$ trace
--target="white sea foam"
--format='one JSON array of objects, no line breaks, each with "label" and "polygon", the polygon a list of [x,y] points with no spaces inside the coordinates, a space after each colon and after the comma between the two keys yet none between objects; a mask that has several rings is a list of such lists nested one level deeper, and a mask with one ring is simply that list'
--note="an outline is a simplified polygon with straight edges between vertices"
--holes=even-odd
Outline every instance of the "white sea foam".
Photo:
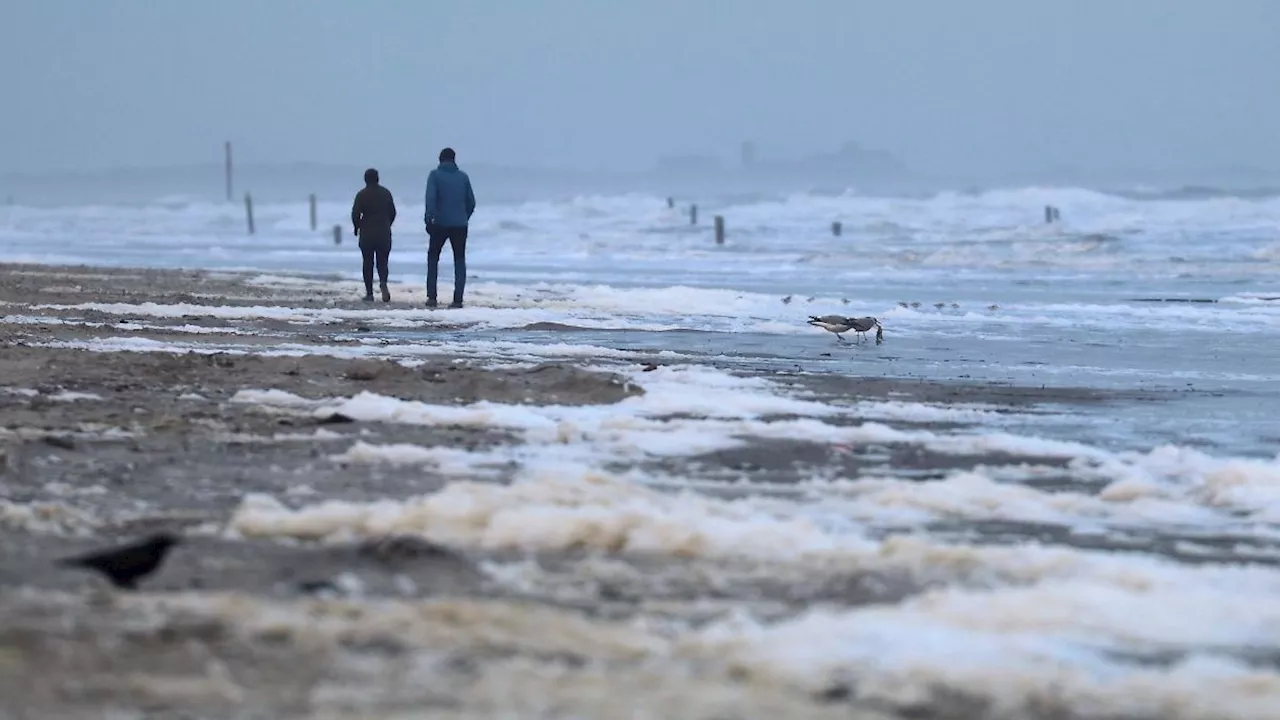
[{"label": "white sea foam", "polygon": [[[1271,536],[1266,526],[1280,516],[1280,456],[1272,460],[1219,459],[1191,449],[1165,446],[1146,452],[1116,452],[1084,444],[975,428],[945,432],[921,429],[900,430],[877,422],[852,423],[862,405],[836,406],[786,396],[776,384],[760,377],[741,377],[702,366],[665,366],[653,371],[622,370],[644,393],[603,406],[533,406],[483,402],[461,406],[407,401],[364,392],[350,398],[307,399],[278,391],[241,390],[231,401],[321,417],[337,414],[368,422],[494,428],[516,432],[520,441],[469,455],[452,452],[449,461],[457,465],[514,464],[530,470],[601,468],[611,462],[694,456],[771,440],[825,444],[835,452],[881,452],[889,446],[913,446],[943,455],[974,456],[997,465],[952,473],[941,479],[926,481],[889,477],[844,477],[830,468],[812,467],[813,482],[802,487],[815,503],[806,513],[840,524],[842,517],[888,528],[940,520],[1005,520],[1048,523],[1084,530],[1098,526],[1163,528],[1175,532],[1228,530],[1245,535]],[[1057,473],[1102,487],[1100,492],[1037,489],[1037,479]],[[678,488],[678,480],[651,476],[633,481]],[[428,457],[438,450],[402,447],[387,452]],[[914,417],[919,413],[908,403],[889,404],[896,414]]]},{"label": "white sea foam", "polygon": [[22,502],[13,502],[6,499],[0,499],[0,527],[37,533],[80,534],[87,534],[96,528],[99,524],[93,514],[64,503],[56,501]]},{"label": "white sea foam", "polygon": [[330,456],[333,461],[341,463],[365,463],[369,464],[384,463],[399,465],[431,465],[438,472],[452,476],[487,474],[483,460],[484,456],[470,451],[447,447],[425,447],[404,443],[381,445],[358,441],[342,453]]},{"label": "white sea foam", "polygon": [[661,358],[674,359],[686,357],[679,353],[665,351],[657,353],[622,351],[585,344],[518,342],[487,342],[483,341],[433,342],[429,344],[399,343],[364,338],[335,336],[334,340],[344,343],[332,345],[281,342],[266,346],[227,341],[163,341],[151,339],[115,336],[78,340],[62,340],[28,343],[36,347],[88,350],[94,352],[145,352],[210,354],[217,352],[292,357],[319,355],[346,359],[365,358],[394,358],[408,362],[417,359],[440,356],[470,358],[485,361],[499,359],[508,366],[514,361],[533,362],[544,361],[550,358],[580,358],[626,360]]},{"label": "white sea foam", "polygon": [[50,400],[65,402],[84,401],[97,401],[104,400],[102,396],[95,393],[89,393],[70,391],[65,390],[49,396]]},{"label": "white sea foam", "polygon": [[[922,537],[868,538],[853,522],[832,523],[822,507],[755,498],[719,500],[688,492],[663,493],[625,479],[563,465],[545,468],[510,486],[455,481],[436,493],[406,500],[365,503],[322,502],[292,511],[268,496],[248,496],[234,515],[229,528],[240,535],[337,539],[407,532],[452,545],[493,550],[591,550],[654,553],[703,561],[744,559],[800,569],[810,578],[824,573],[906,575],[919,583],[948,582],[954,585],[897,605],[851,610],[815,609],[796,619],[770,625],[747,619],[721,624],[680,638],[682,651],[713,657],[817,691],[847,678],[865,696],[909,705],[941,687],[1016,706],[1053,697],[1078,710],[1105,706],[1140,713],[1167,705],[1174,717],[1207,716],[1196,698],[1220,683],[1219,717],[1253,718],[1280,690],[1280,675],[1216,658],[1225,648],[1280,644],[1280,615],[1266,609],[1280,588],[1280,572],[1265,568],[1180,565],[1147,557],[1034,546],[999,547],[936,543]],[[1168,652],[1190,652],[1190,659],[1167,670],[1139,668],[1121,656]]]},{"label": "white sea foam", "polygon": [[[936,701],[939,690],[962,694],[993,704],[995,712],[1019,715],[1035,708],[1066,710],[1077,716],[1093,715],[1244,720],[1271,718],[1280,699],[1280,674],[1273,669],[1253,667],[1220,651],[1221,646],[1275,645],[1279,639],[1274,630],[1280,618],[1264,598],[1275,591],[1275,578],[1219,577],[1209,573],[1199,578],[1174,574],[1149,583],[1052,582],[995,591],[942,590],[890,607],[877,607],[848,612],[816,610],[794,620],[767,627],[747,620],[713,626],[690,643],[698,654],[735,658],[731,662],[756,677],[782,678],[816,693],[843,684],[853,686],[856,697],[908,707]],[[1165,668],[1141,666],[1115,659],[1115,654],[1145,654],[1164,650],[1186,651],[1186,657]]]},{"label": "white sea foam", "polygon": [[243,334],[241,329],[228,326],[204,326],[191,324],[175,325],[160,325],[131,322],[108,323],[50,316],[36,316],[8,315],[0,318],[0,324],[85,327],[96,328],[108,327],[117,330],[140,332],[147,331],[155,331],[200,334]]},{"label": "white sea foam", "polygon": [[[506,461],[542,462],[552,453],[594,464],[610,459],[693,455],[743,446],[752,438],[817,442],[840,445],[915,444],[936,452],[959,455],[998,453],[1073,461],[1078,477],[1095,477],[1107,486],[1099,496],[1043,493],[1003,481],[984,484],[984,475],[958,476],[936,490],[895,493],[890,487],[880,490],[879,502],[898,506],[880,520],[912,516],[1012,519],[1080,524],[1099,519],[1124,525],[1205,523],[1205,527],[1231,527],[1254,534],[1260,529],[1240,524],[1275,522],[1280,515],[1276,463],[1242,460],[1217,460],[1195,451],[1167,446],[1145,454],[1117,454],[1082,444],[996,432],[941,433],[925,430],[898,430],[870,421],[856,426],[828,424],[813,416],[856,414],[866,405],[841,408],[776,395],[765,380],[741,378],[695,366],[661,368],[650,373],[633,372],[633,379],[646,388],[646,394],[606,407],[545,407],[483,403],[466,407],[433,405],[364,393],[351,398],[310,401],[277,392],[242,391],[232,401],[301,410],[320,416],[337,413],[365,421],[505,428],[523,432],[530,446],[509,454]],[[882,406],[886,414],[908,419],[979,420],[982,410],[940,410],[898,403]],[[122,344],[127,349],[160,350],[170,346],[135,337]],[[767,421],[761,415],[810,415],[799,419]]]}]

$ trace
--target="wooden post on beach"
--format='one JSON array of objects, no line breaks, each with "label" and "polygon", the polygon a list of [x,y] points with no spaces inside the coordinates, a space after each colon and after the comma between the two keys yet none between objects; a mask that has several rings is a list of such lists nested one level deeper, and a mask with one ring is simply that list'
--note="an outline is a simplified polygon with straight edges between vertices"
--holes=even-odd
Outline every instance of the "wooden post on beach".
[{"label": "wooden post on beach", "polygon": [[831,227],[832,235],[838,237],[842,235],[842,223],[839,221],[833,221]]},{"label": "wooden post on beach", "polygon": [[717,215],[714,217],[715,231],[715,240],[717,245],[723,245],[725,238],[725,225],[723,216]]},{"label": "wooden post on beach", "polygon": [[316,196],[314,193],[309,195],[309,207],[310,227],[313,232],[317,229],[317,209]]},{"label": "wooden post on beach", "polygon": [[690,207],[690,225],[697,225],[697,205],[693,203]]},{"label": "wooden post on beach", "polygon": [[233,192],[232,175],[232,146],[230,141],[225,142],[225,179],[226,199],[229,203],[232,199]]},{"label": "wooden post on beach", "polygon": [[248,233],[251,235],[255,234],[255,226],[254,221],[252,200],[250,194],[246,192],[245,197],[245,205]]},{"label": "wooden post on beach", "polygon": [[340,245],[342,237],[342,229],[341,225],[333,225],[333,239],[335,245]]}]

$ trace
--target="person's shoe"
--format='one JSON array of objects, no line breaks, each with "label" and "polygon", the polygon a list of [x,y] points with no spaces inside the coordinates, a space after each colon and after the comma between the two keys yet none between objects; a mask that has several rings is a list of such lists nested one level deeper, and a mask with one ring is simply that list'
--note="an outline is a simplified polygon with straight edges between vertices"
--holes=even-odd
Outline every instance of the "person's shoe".
[{"label": "person's shoe", "polygon": [[463,303],[460,301],[453,301],[449,306],[449,308],[454,309],[460,309],[463,307]]},{"label": "person's shoe", "polygon": [[363,299],[364,302],[373,302],[374,300],[374,296],[370,293],[371,294],[366,294]]},{"label": "person's shoe", "polygon": [[388,287],[386,283],[381,283],[380,285],[382,301],[385,303],[390,302],[391,296]]},{"label": "person's shoe", "polygon": [[438,307],[437,301],[434,299],[428,299],[426,302],[426,307],[434,309],[434,308]]}]

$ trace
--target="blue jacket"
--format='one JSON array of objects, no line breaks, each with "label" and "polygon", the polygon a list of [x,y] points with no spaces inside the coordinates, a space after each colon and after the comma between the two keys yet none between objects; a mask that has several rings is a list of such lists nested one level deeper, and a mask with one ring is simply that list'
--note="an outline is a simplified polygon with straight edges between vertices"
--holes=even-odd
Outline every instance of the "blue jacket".
[{"label": "blue jacket", "polygon": [[428,226],[434,223],[442,227],[457,227],[466,226],[476,207],[476,202],[469,176],[452,162],[441,162],[438,167],[429,174],[425,195],[425,210],[424,221]]}]

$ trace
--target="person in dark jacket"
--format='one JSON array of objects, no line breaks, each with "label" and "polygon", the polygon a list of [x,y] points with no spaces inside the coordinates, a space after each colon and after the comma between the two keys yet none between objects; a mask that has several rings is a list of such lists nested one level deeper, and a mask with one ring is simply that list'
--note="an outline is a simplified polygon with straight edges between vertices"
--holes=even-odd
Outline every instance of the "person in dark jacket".
[{"label": "person in dark jacket", "polygon": [[390,294],[387,284],[389,272],[388,264],[392,243],[391,227],[396,217],[396,209],[392,193],[380,184],[378,170],[371,168],[364,172],[365,187],[356,194],[351,215],[353,234],[359,238],[359,245],[363,258],[363,277],[366,293],[363,301],[370,302],[374,300],[372,283],[375,264],[379,278],[382,302],[390,302]]},{"label": "person in dark jacket", "polygon": [[476,201],[469,176],[457,167],[455,150],[446,147],[439,154],[439,166],[429,174],[426,187],[424,220],[429,238],[427,289],[427,307],[436,307],[438,264],[444,244],[448,240],[452,250],[455,278],[451,308],[462,308],[466,277],[466,262],[465,255],[469,220],[476,207]]}]

